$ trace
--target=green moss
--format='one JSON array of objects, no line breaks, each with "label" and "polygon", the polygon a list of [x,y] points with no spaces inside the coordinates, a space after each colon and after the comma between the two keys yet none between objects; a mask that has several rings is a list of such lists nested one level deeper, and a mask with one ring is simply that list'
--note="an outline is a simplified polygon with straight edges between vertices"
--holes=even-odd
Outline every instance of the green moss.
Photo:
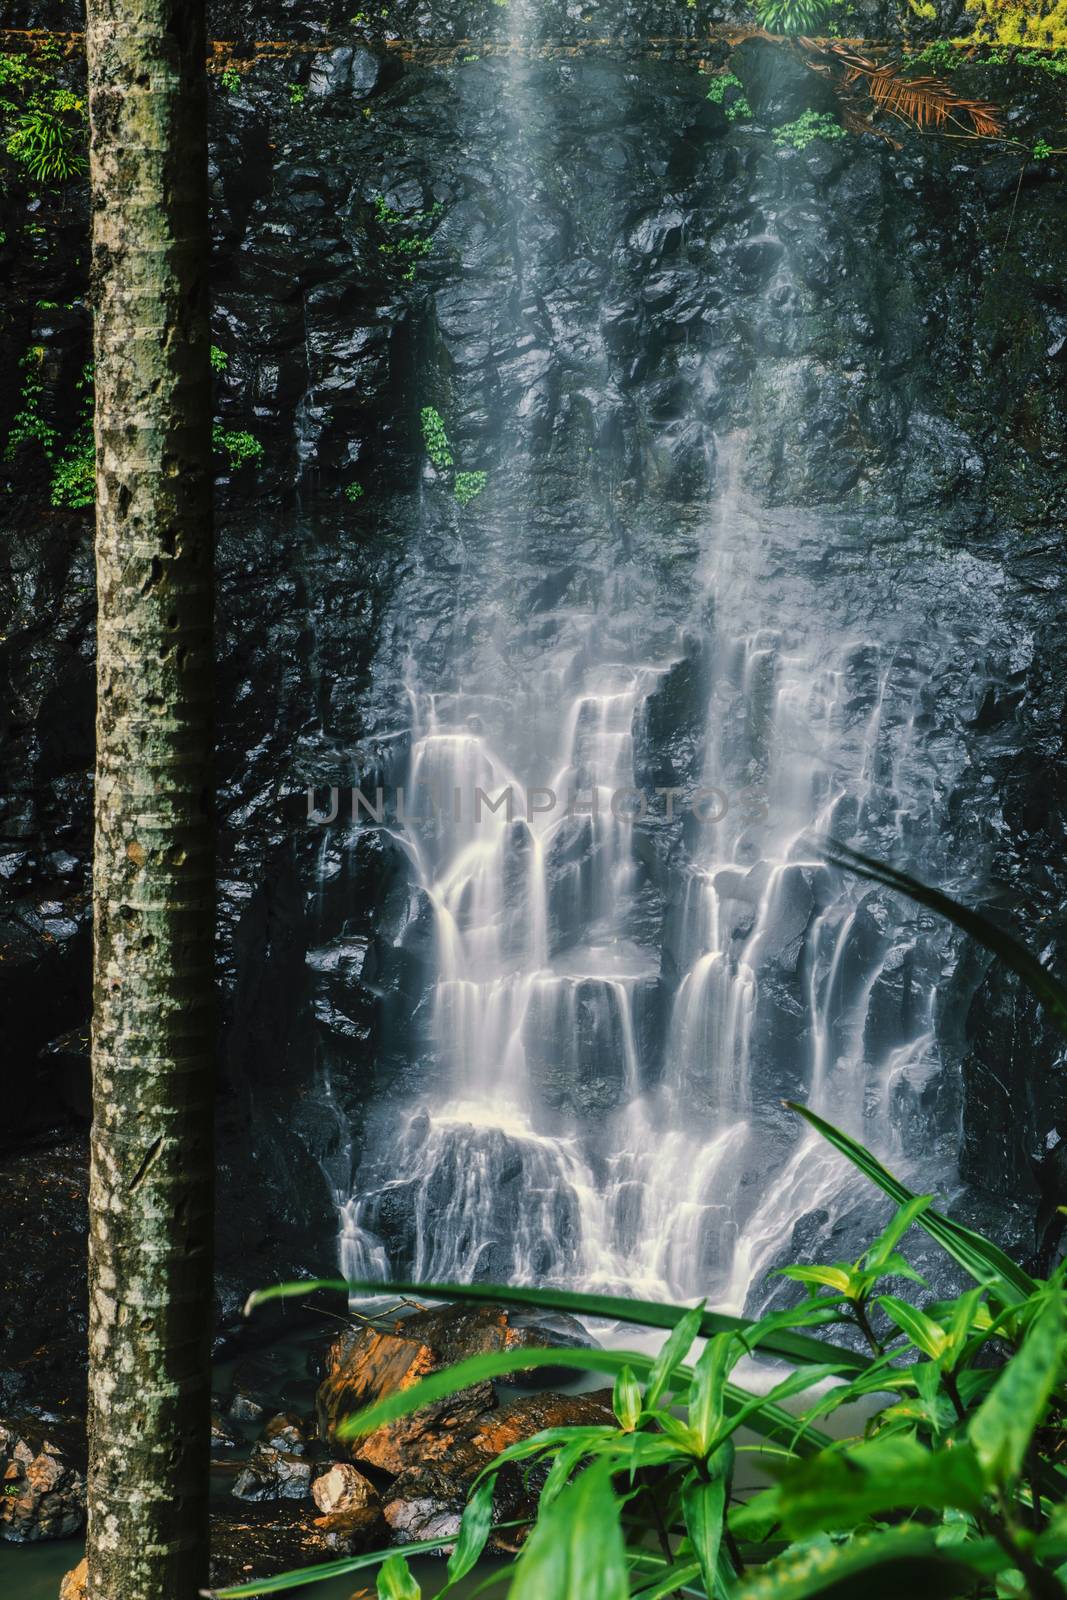
[{"label": "green moss", "polygon": [[966,10],[975,16],[975,27],[967,42],[1027,46],[1042,49],[1067,49],[1067,0],[967,0]]}]

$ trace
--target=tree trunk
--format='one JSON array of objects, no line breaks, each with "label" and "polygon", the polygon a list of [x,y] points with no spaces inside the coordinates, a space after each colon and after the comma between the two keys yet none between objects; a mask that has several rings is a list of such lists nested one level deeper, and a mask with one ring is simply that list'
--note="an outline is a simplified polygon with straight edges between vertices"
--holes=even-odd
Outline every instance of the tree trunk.
[{"label": "tree trunk", "polygon": [[212,1261],[214,1025],[213,988],[214,880],[212,807],[213,547],[211,520],[211,400],[207,290],[208,235],[204,0],[88,0],[88,34],[95,325],[98,633],[92,1171],[90,1202],[90,1364],[89,1593],[93,1600],[190,1600],[207,1580],[207,1517]]}]

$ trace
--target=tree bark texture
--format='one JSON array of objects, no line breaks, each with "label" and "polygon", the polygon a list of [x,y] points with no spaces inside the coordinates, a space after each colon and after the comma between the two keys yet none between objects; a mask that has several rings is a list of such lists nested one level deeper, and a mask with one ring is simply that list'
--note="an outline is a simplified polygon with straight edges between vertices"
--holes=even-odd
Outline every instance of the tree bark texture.
[{"label": "tree bark texture", "polygon": [[95,335],[98,632],[94,893],[93,1119],[90,1236],[90,1441],[88,1577],[91,1600],[190,1600],[207,1580],[207,1496],[212,1288],[213,1120],[215,1025],[213,1000],[214,876],[212,804],[213,566],[204,0],[89,0],[86,38],[89,74]]}]

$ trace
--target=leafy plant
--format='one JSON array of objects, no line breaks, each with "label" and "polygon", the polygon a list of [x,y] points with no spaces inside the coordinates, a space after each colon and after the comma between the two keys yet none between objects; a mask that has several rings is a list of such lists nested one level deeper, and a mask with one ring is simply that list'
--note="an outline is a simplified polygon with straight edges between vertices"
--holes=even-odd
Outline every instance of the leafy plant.
[{"label": "leafy plant", "polygon": [[416,279],[418,263],[433,252],[433,236],[425,230],[441,216],[444,207],[437,201],[427,210],[405,214],[390,206],[382,193],[374,198],[375,220],[379,228],[390,236],[378,245],[380,255],[398,261],[404,268],[402,275],[404,281],[411,282]]},{"label": "leafy plant", "polygon": [[79,420],[72,439],[54,469],[51,481],[50,496],[53,506],[71,509],[86,509],[95,503],[95,450],[93,432],[93,363],[88,362],[75,386],[82,394]]},{"label": "leafy plant", "polygon": [[287,91],[290,104],[294,107],[298,107],[304,103],[306,96],[306,90],[304,86],[296,83],[290,83],[287,87]]},{"label": "leafy plant", "polygon": [[236,470],[246,463],[260,461],[265,454],[263,446],[250,432],[224,429],[220,424],[216,423],[213,428],[213,447],[216,453],[228,457],[230,469]]},{"label": "leafy plant", "polygon": [[212,344],[210,348],[210,363],[213,371],[217,374],[224,374],[229,364],[229,356],[221,347]]},{"label": "leafy plant", "polygon": [[68,90],[58,89],[46,94],[33,94],[22,109],[16,111],[5,141],[5,150],[25,171],[35,183],[62,182],[86,170],[84,101]]},{"label": "leafy plant", "polygon": [[832,140],[845,138],[845,130],[835,118],[827,113],[806,110],[798,119],[781,126],[774,133],[774,143],[779,148],[791,148],[801,152],[817,138]]},{"label": "leafy plant", "polygon": [[834,7],[841,0],[755,0],[756,14],[761,25],[770,32],[791,35],[809,35],[815,33],[826,20]]},{"label": "leafy plant", "polygon": [[487,473],[482,471],[457,472],[454,479],[453,488],[453,496],[461,506],[465,506],[478,496],[484,488],[487,480]]},{"label": "leafy plant", "polygon": [[734,73],[727,71],[718,74],[712,79],[705,98],[712,103],[724,106],[725,114],[729,122],[752,116],[751,108],[744,94],[742,82]]},{"label": "leafy plant", "polygon": [[1034,160],[1044,160],[1049,158],[1053,153],[1053,148],[1044,138],[1036,140],[1031,153]]},{"label": "leafy plant", "polygon": [[351,482],[343,491],[346,499],[354,503],[363,498],[365,491],[362,485],[358,482]]},{"label": "leafy plant", "polygon": [[58,436],[56,428],[44,418],[41,412],[41,401],[43,393],[43,366],[45,355],[45,346],[37,345],[28,348],[19,362],[24,374],[20,395],[20,405],[12,420],[5,445],[4,460],[11,461],[24,443],[36,443],[48,458],[52,457]]},{"label": "leafy plant", "polygon": [[434,407],[424,407],[420,414],[423,441],[430,460],[439,471],[445,471],[454,467],[454,458],[443,420],[439,412]]},{"label": "leafy plant", "polygon": [[234,93],[240,90],[241,84],[241,76],[237,69],[231,64],[224,69],[221,75],[221,85],[227,93]]}]

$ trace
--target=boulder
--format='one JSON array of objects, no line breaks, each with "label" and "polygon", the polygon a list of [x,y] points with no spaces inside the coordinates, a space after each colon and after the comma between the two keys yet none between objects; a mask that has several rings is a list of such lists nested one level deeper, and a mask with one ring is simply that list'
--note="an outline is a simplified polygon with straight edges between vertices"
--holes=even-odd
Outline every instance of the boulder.
[{"label": "boulder", "polygon": [[[390,1394],[413,1385],[427,1375],[476,1354],[515,1349],[575,1345],[588,1340],[578,1323],[557,1316],[517,1318],[505,1306],[447,1306],[426,1310],[397,1321],[390,1333],[367,1327],[340,1334],[327,1355],[325,1376],[317,1394],[321,1437],[336,1445],[338,1423],[346,1416]],[[349,1457],[397,1475],[456,1452],[457,1446],[496,1405],[495,1391],[490,1383],[481,1383],[344,1445]]]},{"label": "boulder", "polygon": [[379,1498],[377,1488],[349,1462],[339,1462],[333,1464],[329,1470],[313,1481],[311,1488],[311,1494],[320,1511],[326,1516],[362,1510],[370,1506],[377,1506]]},{"label": "boulder", "polygon": [[247,1464],[235,1482],[232,1492],[236,1498],[251,1502],[258,1502],[283,1499],[300,1500],[310,1493],[313,1470],[311,1463],[302,1456],[260,1441],[254,1445]]},{"label": "boulder", "polygon": [[0,1475],[3,1481],[3,1493],[0,1497],[0,1537],[11,1542],[32,1542],[69,1537],[78,1532],[85,1522],[86,1496],[84,1427],[78,1422],[56,1418],[46,1413],[0,1421]]},{"label": "boulder", "polygon": [[66,1573],[61,1581],[59,1592],[59,1600],[87,1600],[88,1590],[88,1566],[87,1559],[83,1558],[76,1567]]},{"label": "boulder", "polygon": [[239,1514],[213,1515],[211,1523],[211,1582],[218,1586],[274,1576],[285,1571],[368,1550],[385,1541],[385,1530],[377,1507],[315,1518],[308,1509],[281,1506],[249,1507]]}]

